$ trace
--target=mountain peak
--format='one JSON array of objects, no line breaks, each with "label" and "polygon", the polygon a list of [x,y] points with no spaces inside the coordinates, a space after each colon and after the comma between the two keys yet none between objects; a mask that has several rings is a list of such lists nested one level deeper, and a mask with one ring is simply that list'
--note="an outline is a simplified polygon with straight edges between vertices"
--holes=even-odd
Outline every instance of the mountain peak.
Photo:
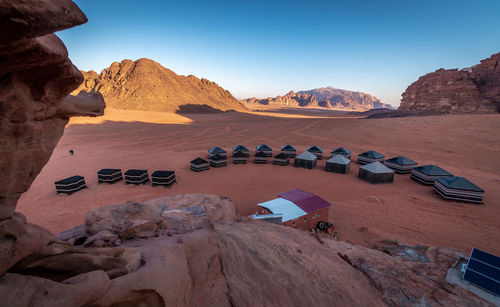
[{"label": "mountain peak", "polygon": [[98,76],[94,71],[82,72],[85,81],[72,94],[78,93],[82,90],[101,92],[109,108],[118,109],[169,112],[183,111],[190,112],[218,110],[222,111],[233,110],[245,110],[246,108],[232,96],[230,92],[222,88],[215,83],[204,78],[200,79],[192,75],[188,77],[176,74],[155,61],[147,58],[143,58],[136,60],[125,59],[120,62],[113,62],[108,68],[104,68]]}]

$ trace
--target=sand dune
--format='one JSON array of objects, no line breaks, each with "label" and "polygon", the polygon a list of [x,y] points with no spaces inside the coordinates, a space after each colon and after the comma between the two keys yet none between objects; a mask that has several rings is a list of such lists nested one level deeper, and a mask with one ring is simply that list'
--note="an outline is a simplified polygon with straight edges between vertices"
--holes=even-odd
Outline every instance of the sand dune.
[{"label": "sand dune", "polygon": [[[299,187],[319,195],[333,203],[329,219],[335,224],[341,239],[371,247],[384,238],[412,244],[418,243],[436,246],[450,246],[469,251],[473,246],[500,254],[499,224],[500,208],[500,137],[500,115],[446,116],[363,120],[354,118],[324,118],[330,115],[317,117],[304,113],[302,118],[280,117],[239,113],[170,115],[127,111],[110,111],[102,118],[88,120],[72,119],[48,163],[27,192],[23,194],[17,208],[32,222],[56,232],[84,223],[84,216],[89,209],[112,203],[151,198],[174,193],[207,193],[228,196],[238,205],[242,215],[248,215],[255,212],[257,203],[274,198],[278,192]],[[189,161],[198,156],[206,158],[207,148],[218,145],[228,150],[240,143],[254,150],[257,144],[266,143],[276,150],[286,143],[292,143],[300,151],[311,145],[318,145],[328,152],[341,145],[353,150],[353,159],[361,152],[372,149],[383,153],[388,158],[398,155],[405,155],[422,164],[434,163],[457,175],[464,176],[486,190],[484,206],[444,201],[434,194],[431,187],[418,184],[405,175],[396,175],[394,184],[372,185],[357,179],[358,164],[352,162],[350,174],[344,175],[324,172],[325,159],[320,161],[317,169],[307,170],[271,165],[232,165],[199,173],[189,171]],[[179,182],[171,189],[150,186],[128,187],[121,183],[113,185],[97,185],[96,170],[108,167],[127,169],[134,168],[175,170]],[[70,196],[56,196],[53,181],[76,174],[85,176],[89,188]],[[74,156],[67,155],[70,148],[76,152]]]}]

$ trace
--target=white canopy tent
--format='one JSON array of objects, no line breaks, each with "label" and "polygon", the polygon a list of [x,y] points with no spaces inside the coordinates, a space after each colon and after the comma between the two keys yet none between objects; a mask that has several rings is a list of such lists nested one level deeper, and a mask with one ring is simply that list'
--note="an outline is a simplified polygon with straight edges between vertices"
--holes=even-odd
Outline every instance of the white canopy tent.
[{"label": "white canopy tent", "polygon": [[298,218],[307,214],[306,212],[292,202],[282,198],[278,198],[258,204],[258,206],[265,208],[272,212],[274,214],[282,214],[283,216],[282,221],[285,222]]}]

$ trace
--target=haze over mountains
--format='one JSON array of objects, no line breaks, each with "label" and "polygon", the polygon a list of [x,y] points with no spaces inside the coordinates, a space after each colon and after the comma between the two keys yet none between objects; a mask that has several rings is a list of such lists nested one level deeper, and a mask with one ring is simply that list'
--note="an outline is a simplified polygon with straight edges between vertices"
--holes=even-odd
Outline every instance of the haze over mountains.
[{"label": "haze over mountains", "polygon": [[330,86],[328,87],[320,88],[296,92],[292,91],[283,96],[278,96],[274,98],[269,98],[259,99],[255,97],[243,100],[246,103],[268,105],[306,107],[318,107],[339,110],[368,110],[376,108],[393,108],[388,104],[384,104],[378,99],[372,95],[365,93],[339,89]]},{"label": "haze over mountains", "polygon": [[115,62],[98,74],[94,71],[82,72],[85,81],[71,94],[75,95],[83,90],[89,92],[94,91],[102,93],[108,107],[116,109],[149,111],[170,112],[204,112],[216,110],[225,111],[231,110],[242,111],[247,109],[234,98],[230,92],[222,88],[215,83],[205,79],[200,79],[192,75],[186,76],[179,75],[150,59],[143,58],[135,61],[126,59],[119,63]]}]

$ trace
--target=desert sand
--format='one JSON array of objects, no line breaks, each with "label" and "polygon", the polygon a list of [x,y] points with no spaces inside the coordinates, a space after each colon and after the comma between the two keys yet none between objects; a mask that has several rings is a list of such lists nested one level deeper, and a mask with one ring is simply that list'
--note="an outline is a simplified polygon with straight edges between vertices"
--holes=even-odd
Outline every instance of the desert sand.
[{"label": "desert sand", "polygon": [[[227,196],[237,204],[241,215],[250,215],[256,211],[258,203],[275,198],[279,192],[294,188],[300,188],[317,194],[333,204],[329,217],[341,239],[370,247],[377,246],[381,240],[396,240],[401,243],[456,247],[469,253],[473,246],[496,254],[500,254],[500,158],[500,115],[457,115],[377,119],[368,120],[309,111],[302,114],[269,110],[254,113],[180,114],[107,110],[105,117],[90,119],[75,118],[71,120],[50,159],[27,192],[22,195],[17,207],[31,222],[57,232],[85,223],[85,215],[90,209],[109,204],[135,200],[143,200],[175,193],[203,193]],[[322,147],[326,156],[336,147],[343,146],[351,150],[353,161],[362,151],[375,150],[390,158],[402,154],[422,164],[436,164],[458,176],[464,176],[485,190],[484,206],[443,200],[433,192],[432,187],[422,185],[410,179],[409,175],[395,175],[394,184],[373,185],[357,179],[359,165],[352,161],[350,174],[344,175],[324,172],[326,159],[320,160],[316,169],[310,170],[271,165],[256,165],[252,163],[216,168],[198,174],[189,170],[189,161],[199,156],[206,159],[208,148],[218,145],[230,152],[233,145],[242,144],[253,150],[261,142],[270,145],[276,154],[282,145],[290,142],[300,153],[312,144]],[[148,185],[133,187],[125,186],[122,181],[113,185],[98,185],[96,173],[100,168],[120,168],[124,171],[133,168],[148,169],[150,174],[155,170],[175,170],[178,183],[170,189]],[[70,196],[59,196],[55,194],[54,181],[77,174],[84,176],[89,187]],[[76,151],[74,157],[68,154],[69,149]]]}]

